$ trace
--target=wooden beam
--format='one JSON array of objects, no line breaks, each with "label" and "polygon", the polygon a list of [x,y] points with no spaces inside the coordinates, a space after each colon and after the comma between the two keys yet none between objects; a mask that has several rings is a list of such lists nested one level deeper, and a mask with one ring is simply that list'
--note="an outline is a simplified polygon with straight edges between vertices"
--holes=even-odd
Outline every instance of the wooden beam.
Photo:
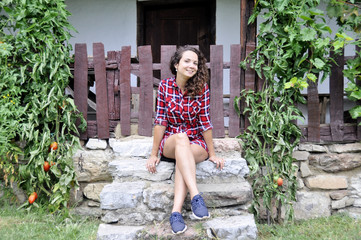
[{"label": "wooden beam", "polygon": [[99,139],[109,139],[109,125],[108,106],[107,89],[105,60],[104,47],[103,43],[93,43],[94,68],[96,83],[96,95],[97,109],[96,113],[97,123],[97,134]]},{"label": "wooden beam", "polygon": [[119,77],[120,81],[120,97],[121,101],[120,110],[121,134],[124,136],[129,136],[131,133],[131,87],[130,82],[131,82],[130,78],[131,66],[131,49],[130,45],[125,47],[122,47],[121,56],[120,73]]},{"label": "wooden beam", "polygon": [[151,46],[138,46],[139,59],[140,79],[140,85],[141,91],[140,89],[139,104],[139,117],[138,134],[142,136],[152,136],[152,126],[153,118],[152,120],[153,110],[153,76],[152,61],[152,57]]},{"label": "wooden beam", "polygon": [[[74,72],[74,102],[80,112],[81,111],[86,122],[87,120],[87,112],[88,104],[87,106],[88,92],[88,65],[87,48],[86,44],[75,44]],[[80,132],[80,139],[85,140],[87,139],[87,130],[83,131],[85,132]],[[77,127],[81,124],[79,118],[76,123]]]},{"label": "wooden beam", "polygon": [[344,60],[344,54],[337,56],[336,57],[333,51],[331,53],[331,57],[335,60],[337,64],[332,63],[331,69],[330,82],[330,121],[332,141],[342,141],[343,139],[344,131],[343,133],[344,127],[344,99],[343,101],[344,93],[343,95],[344,89],[344,78],[343,74]]},{"label": "wooden beam", "polygon": [[[239,63],[241,60],[241,45],[231,45],[231,55],[230,60],[231,58],[230,75],[230,88],[229,111],[229,137],[235,137],[239,135],[240,133],[240,116],[235,110],[234,106],[234,102],[235,98],[240,96],[241,86],[240,82],[241,68],[239,67]],[[239,106],[240,108],[240,104],[236,104]]]},{"label": "wooden beam", "polygon": [[315,83],[311,81],[309,84],[308,91],[308,98],[307,102],[308,112],[308,141],[313,142],[319,142],[320,140],[320,117],[319,102],[318,89],[317,82]]},{"label": "wooden beam", "polygon": [[210,82],[210,113],[211,119],[213,126],[213,136],[216,138],[223,138],[225,135],[224,123],[223,106],[223,49],[223,45],[211,45],[210,52],[211,77]]}]

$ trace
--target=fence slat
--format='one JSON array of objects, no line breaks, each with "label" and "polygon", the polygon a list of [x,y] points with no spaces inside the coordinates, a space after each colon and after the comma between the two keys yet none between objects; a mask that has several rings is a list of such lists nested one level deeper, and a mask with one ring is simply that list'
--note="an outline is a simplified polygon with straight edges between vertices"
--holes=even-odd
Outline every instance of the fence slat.
[{"label": "fence slat", "polygon": [[104,50],[104,45],[101,43],[93,43],[94,68],[94,72],[96,81],[96,90],[97,110],[96,114],[97,122],[97,133],[99,139],[108,139],[110,134],[109,133],[109,127],[108,104],[107,92],[106,75],[106,64]]},{"label": "fence slat", "polygon": [[[357,120],[357,124],[356,135],[358,140],[361,140],[361,118],[360,116]],[[360,54],[361,49],[357,44],[356,46],[356,53],[354,54]],[[360,86],[361,86],[361,80],[359,79],[357,79],[356,82],[357,85]],[[361,105],[361,100],[359,100],[358,102],[357,100],[357,105]]]},{"label": "fence slat", "polygon": [[131,65],[131,46],[122,47],[121,55],[120,76],[119,74],[120,84],[120,97],[121,101],[120,110],[121,134],[124,136],[129,136],[131,133],[131,91],[130,79]]},{"label": "fence slat", "polygon": [[[115,112],[115,99],[114,88],[115,74],[115,70],[107,70],[106,72],[107,90],[108,94],[107,95],[108,99],[108,103],[109,119],[112,119],[110,120],[116,119]],[[107,59],[110,60],[115,60],[116,58],[115,51],[108,51],[107,54]]]},{"label": "fence slat", "polygon": [[172,77],[173,75],[171,72],[169,64],[170,64],[170,60],[172,56],[176,50],[176,46],[174,45],[162,45],[161,48],[161,79],[164,79]]},{"label": "fence slat", "polygon": [[308,92],[307,102],[308,112],[308,141],[313,142],[319,142],[320,140],[320,119],[319,100],[317,84],[318,83],[311,82],[309,83]]},{"label": "fence slat", "polygon": [[142,136],[152,136],[152,126],[153,104],[153,78],[152,59],[151,46],[139,46],[138,49],[139,58],[140,80],[140,85],[141,91],[140,89],[139,106],[139,117],[138,134]]},{"label": "fence slat", "polygon": [[213,136],[217,138],[221,138],[225,136],[224,122],[223,109],[223,45],[210,45],[210,67],[211,71],[210,88],[210,111],[211,119],[213,126]]},{"label": "fence slat", "polygon": [[[80,112],[81,111],[86,122],[87,120],[87,110],[88,104],[87,106],[88,90],[88,65],[87,48],[86,44],[75,44],[75,48],[74,71],[74,102]],[[87,130],[80,133],[80,139],[87,140]],[[80,124],[80,120],[77,120],[76,124],[78,125]]]},{"label": "fence slat", "polygon": [[[231,58],[230,71],[230,89],[229,112],[229,137],[235,137],[239,135],[240,131],[240,117],[235,110],[233,106],[234,101],[235,97],[240,96],[241,86],[240,80],[241,68],[239,67],[239,63],[241,60],[241,45],[231,45],[231,55],[230,60]],[[240,104],[237,105],[240,107]]]},{"label": "fence slat", "polygon": [[344,87],[344,78],[343,74],[344,58],[344,54],[336,57],[334,53],[335,52],[331,52],[331,57],[334,58],[337,64],[333,63],[331,67],[330,86],[330,122],[332,141],[342,141],[344,136],[344,119],[343,115],[344,109],[343,105],[344,105],[343,97]]},{"label": "fence slat", "polygon": [[115,104],[114,106],[115,110],[115,114],[116,118],[114,119],[118,120],[121,118],[120,111],[121,102],[120,91],[120,69],[121,55],[121,51],[116,51],[116,55],[117,69],[115,70],[114,83],[114,92],[116,93],[114,98]]}]

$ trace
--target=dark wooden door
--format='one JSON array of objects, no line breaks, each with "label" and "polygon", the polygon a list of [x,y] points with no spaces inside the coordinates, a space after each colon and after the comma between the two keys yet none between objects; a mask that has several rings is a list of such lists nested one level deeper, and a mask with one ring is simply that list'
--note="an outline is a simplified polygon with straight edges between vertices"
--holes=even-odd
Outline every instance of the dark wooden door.
[{"label": "dark wooden door", "polygon": [[140,33],[144,35],[138,39],[138,45],[151,45],[154,62],[160,62],[160,45],[175,45],[179,46],[188,44],[189,45],[199,45],[200,49],[209,61],[209,46],[215,43],[215,1],[210,1],[196,1],[171,4],[162,3],[143,6],[142,10],[143,14],[143,23],[137,26],[143,28],[140,32],[138,28],[138,34]]}]

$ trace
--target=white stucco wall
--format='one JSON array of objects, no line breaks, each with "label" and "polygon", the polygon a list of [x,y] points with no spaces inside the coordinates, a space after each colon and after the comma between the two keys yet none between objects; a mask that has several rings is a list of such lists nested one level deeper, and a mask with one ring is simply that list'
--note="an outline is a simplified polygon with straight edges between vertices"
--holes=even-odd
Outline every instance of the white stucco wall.
[{"label": "white stucco wall", "polygon": [[101,42],[104,44],[105,52],[112,50],[120,50],[122,46],[131,46],[132,51],[132,55],[136,55],[136,31],[137,15],[136,0],[72,0],[66,0],[67,8],[73,15],[69,18],[70,23],[77,29],[78,33],[73,33],[73,37],[70,42],[74,46],[75,43],[86,43],[89,57],[93,55],[92,48],[92,44],[95,42]]},{"label": "white stucco wall", "polygon": [[[137,0],[104,0],[100,1],[92,0],[66,0],[67,8],[73,15],[69,18],[71,24],[77,29],[78,33],[73,33],[73,37],[69,42],[74,46],[75,43],[87,43],[88,55],[92,57],[92,42],[100,42],[104,43],[105,51],[116,50],[120,50],[122,46],[131,46],[133,56],[136,56],[137,38]],[[216,0],[216,45],[223,45],[224,57],[224,61],[230,61],[230,45],[240,43],[240,0]],[[224,82],[223,86],[225,94],[229,94],[230,90],[229,83],[229,70],[224,70]],[[319,93],[329,93],[329,83],[328,79],[323,83],[319,83]],[[348,46],[345,51],[347,55],[354,55],[354,46]],[[336,22],[326,19],[333,31],[337,30]],[[345,110],[350,109],[353,104],[346,100],[345,105]],[[326,123],[329,123],[329,114],[326,118]],[[348,83],[345,78],[345,85]],[[305,123],[307,125],[307,115]],[[308,113],[304,110],[305,115]]]}]

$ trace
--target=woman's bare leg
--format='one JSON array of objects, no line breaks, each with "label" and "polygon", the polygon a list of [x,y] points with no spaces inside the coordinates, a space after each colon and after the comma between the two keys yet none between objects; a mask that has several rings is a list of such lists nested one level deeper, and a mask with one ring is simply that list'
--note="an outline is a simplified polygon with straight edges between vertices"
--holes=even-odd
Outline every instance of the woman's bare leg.
[{"label": "woman's bare leg", "polygon": [[191,199],[199,193],[196,183],[196,176],[195,171],[196,167],[196,163],[203,161],[208,157],[207,151],[200,146],[196,144],[190,144],[189,140],[186,134],[182,133],[178,134],[175,134],[169,137],[166,141],[164,146],[163,155],[167,157],[176,159],[174,195],[174,204],[172,212],[181,212],[181,211],[188,189],[190,193]]}]

